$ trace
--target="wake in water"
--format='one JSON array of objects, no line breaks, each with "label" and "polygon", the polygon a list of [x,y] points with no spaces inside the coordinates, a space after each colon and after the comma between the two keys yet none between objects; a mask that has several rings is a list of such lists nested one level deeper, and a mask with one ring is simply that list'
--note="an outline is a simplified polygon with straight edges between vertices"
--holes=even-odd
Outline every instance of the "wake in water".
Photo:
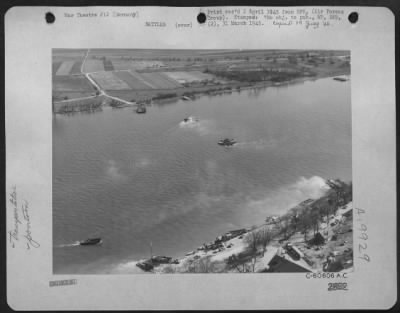
[{"label": "wake in water", "polygon": [[177,125],[175,125],[169,128],[162,132],[164,133],[161,134],[165,135],[168,135],[172,133],[180,128],[179,124]]},{"label": "wake in water", "polygon": [[190,117],[184,118],[184,120],[179,123],[180,127],[187,125],[187,126],[191,125],[195,125],[200,121],[199,118],[192,116],[188,116]]},{"label": "wake in water", "polygon": [[80,242],[78,241],[74,242],[76,243],[62,244],[54,246],[57,248],[72,247],[76,246],[80,246]]},{"label": "wake in water", "polygon": [[274,147],[277,145],[277,141],[275,140],[271,140],[261,139],[259,140],[252,141],[238,142],[235,145],[235,146],[248,149],[248,148],[252,149],[261,150],[269,148]]},{"label": "wake in water", "polygon": [[209,134],[213,132],[215,132],[215,128],[210,120],[200,120],[196,117],[191,116],[186,119],[180,122],[179,124],[179,128],[182,129],[188,129],[192,130],[196,132],[201,136]]},{"label": "wake in water", "polygon": [[193,116],[189,116],[189,117],[182,120],[175,125],[169,128],[164,131],[163,132],[164,135],[169,135],[177,130],[182,129],[194,129],[200,125],[200,122],[198,118]]}]

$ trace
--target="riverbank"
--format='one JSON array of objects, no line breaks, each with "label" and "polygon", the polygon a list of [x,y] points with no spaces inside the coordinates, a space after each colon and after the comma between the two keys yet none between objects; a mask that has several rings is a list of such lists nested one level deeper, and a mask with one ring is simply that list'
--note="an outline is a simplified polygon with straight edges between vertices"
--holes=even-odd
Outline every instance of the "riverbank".
[{"label": "riverbank", "polygon": [[[88,110],[86,106],[80,106],[64,100],[76,101],[91,98],[95,101],[96,96],[103,95],[112,100],[129,105],[151,100],[155,103],[169,102],[187,97],[218,94],[254,88],[277,86],[303,80],[309,80],[340,75],[350,75],[350,55],[348,51],[331,51],[265,50],[253,51],[233,50],[228,52],[216,51],[210,54],[203,51],[154,50],[148,55],[143,55],[140,51],[127,49],[120,53],[114,54],[112,50],[106,52],[95,49],[89,49],[84,52],[71,50],[55,51],[52,64],[53,88],[53,102],[64,102],[64,111]],[[105,101],[104,106],[109,105],[111,101]]]},{"label": "riverbank", "polygon": [[195,99],[204,96],[210,96],[233,93],[248,90],[272,87],[287,86],[308,81],[315,81],[319,79],[340,76],[348,76],[350,73],[348,68],[323,72],[319,72],[314,75],[310,75],[299,77],[293,77],[277,81],[265,80],[267,81],[250,82],[230,81],[224,84],[215,85],[215,84],[196,86],[183,87],[166,92],[161,90],[148,90],[141,92],[113,91],[110,94],[125,100],[135,97],[144,98],[156,104],[171,103],[175,102],[181,99],[190,98]]},{"label": "riverbank", "polygon": [[[215,86],[189,87],[181,88],[175,92],[165,96],[157,98],[156,93],[153,95],[154,97],[147,98],[147,105],[152,103],[160,105],[167,103],[173,103],[182,100],[191,101],[204,96],[215,96],[223,94],[239,93],[246,90],[252,90],[272,87],[287,86],[295,84],[303,83],[307,81],[315,81],[319,79],[332,77],[333,79],[338,76],[344,76],[348,75],[348,71],[339,71],[341,72],[330,73],[320,73],[315,76],[309,76],[293,78],[285,81],[276,82],[270,81],[266,81],[254,83],[232,82],[225,85]],[[89,111],[99,111],[100,108],[109,106],[114,108],[137,107],[137,103],[129,103],[125,102],[129,97],[129,96],[111,93],[109,94],[117,96],[114,101],[106,98],[102,95],[89,97],[80,99],[70,99],[58,102],[53,102],[53,112],[62,114],[67,113]],[[117,101],[117,97],[121,98],[123,101]]]},{"label": "riverbank", "polygon": [[308,81],[315,81],[324,78],[334,78],[338,76],[350,77],[350,67],[341,67],[339,68],[328,68],[323,70],[317,71],[312,74],[310,71],[307,75],[299,77],[282,74],[282,78],[275,80],[267,80],[255,82],[231,81],[224,85],[220,85],[216,86],[214,85],[202,87],[188,87],[176,93],[176,96],[161,100],[156,100],[153,102],[159,104],[166,103],[171,103],[180,99],[185,96],[195,97],[219,95],[226,93],[240,92],[246,90],[265,88],[272,87],[287,86]]},{"label": "riverbank", "polygon": [[323,196],[317,199],[307,199],[280,216],[270,216],[262,223],[251,228],[232,230],[218,237],[212,242],[206,243],[178,259],[174,259],[162,256],[155,256],[151,259],[141,260],[136,265],[146,272],[159,273],[221,273],[266,272],[347,272],[352,271],[353,265],[352,212],[352,185],[338,180],[326,180],[327,191]]}]

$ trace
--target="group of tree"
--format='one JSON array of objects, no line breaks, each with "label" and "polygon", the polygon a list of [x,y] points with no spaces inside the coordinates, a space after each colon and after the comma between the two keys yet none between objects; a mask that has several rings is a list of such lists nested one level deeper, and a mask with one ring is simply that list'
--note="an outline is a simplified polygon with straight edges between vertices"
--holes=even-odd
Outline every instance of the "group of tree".
[{"label": "group of tree", "polygon": [[279,232],[284,240],[288,240],[296,231],[301,231],[304,235],[304,242],[309,240],[308,235],[311,230],[314,237],[320,230],[320,226],[324,221],[329,228],[330,217],[336,213],[340,206],[343,206],[352,200],[352,183],[346,184],[341,182],[341,187],[329,193],[327,196],[320,199],[309,206],[295,210],[281,217],[279,221]]},{"label": "group of tree", "polygon": [[[213,273],[222,271],[225,269],[217,267],[217,264],[211,260],[211,256],[206,256],[186,263],[180,270],[181,272],[186,273]],[[175,273],[177,270],[175,266],[170,265],[164,268],[164,272],[167,273]]]},{"label": "group of tree", "polygon": [[58,107],[57,111],[60,113],[83,112],[84,111],[93,111],[97,110],[102,107],[102,106],[101,102],[83,102],[79,103],[67,103]]},{"label": "group of tree", "polygon": [[293,71],[278,69],[263,67],[259,67],[255,70],[214,70],[206,69],[206,73],[211,73],[218,77],[225,79],[243,82],[259,82],[263,81],[282,82],[289,81],[295,78],[301,77],[304,74],[300,71]]},{"label": "group of tree", "polygon": [[[270,228],[266,226],[262,226],[261,228],[255,228],[246,235],[245,240],[248,249],[252,258],[251,263],[251,268],[253,273],[255,270],[255,266],[257,261],[257,257],[261,254],[262,257],[264,257],[264,255],[267,250],[267,245],[271,242],[272,238],[272,232]],[[262,250],[260,254],[260,246]]]}]

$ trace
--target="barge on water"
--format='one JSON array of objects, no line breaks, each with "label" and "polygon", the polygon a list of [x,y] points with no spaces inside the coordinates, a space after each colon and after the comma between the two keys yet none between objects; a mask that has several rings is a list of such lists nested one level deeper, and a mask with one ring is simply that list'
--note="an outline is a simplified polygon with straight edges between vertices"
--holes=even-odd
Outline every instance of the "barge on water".
[{"label": "barge on water", "polygon": [[225,139],[219,141],[218,144],[218,145],[225,146],[232,146],[237,143],[234,139],[225,138]]},{"label": "barge on water", "polygon": [[139,104],[137,108],[136,109],[136,113],[141,114],[147,113],[145,112],[147,111],[145,105],[146,104]]},{"label": "barge on water", "polygon": [[100,238],[89,238],[87,239],[78,243],[81,245],[97,245],[102,243],[102,239]]}]

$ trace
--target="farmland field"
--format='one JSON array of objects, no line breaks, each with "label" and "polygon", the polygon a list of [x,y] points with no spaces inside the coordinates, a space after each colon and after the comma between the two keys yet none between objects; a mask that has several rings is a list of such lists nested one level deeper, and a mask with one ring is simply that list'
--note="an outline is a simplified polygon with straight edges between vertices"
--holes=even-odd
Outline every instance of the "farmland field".
[{"label": "farmland field", "polygon": [[95,90],[94,89],[93,87],[87,79],[82,75],[80,76],[55,76],[53,79],[53,89],[56,91],[87,91],[91,92]]},{"label": "farmland field", "polygon": [[111,62],[115,70],[135,70],[135,67],[132,61],[126,60],[112,60]]},{"label": "farmland field", "polygon": [[65,61],[63,62],[62,62],[56,73],[56,76],[62,76],[69,75],[70,71],[74,64],[74,61]]},{"label": "farmland field", "polygon": [[136,74],[136,78],[131,72],[127,71],[121,71],[117,72],[114,72],[114,76],[115,75],[119,78],[125,82],[134,90],[148,89],[152,89],[153,88],[151,85],[147,84],[141,79],[138,78],[140,78],[139,74]]},{"label": "farmland field", "polygon": [[54,77],[59,68],[62,62],[53,62],[52,65],[52,74]]},{"label": "farmland field", "polygon": [[153,73],[141,73],[140,75],[148,82],[156,88],[154,89],[169,89],[176,88],[181,86],[178,82],[174,83],[169,80],[162,75],[162,74],[155,72]]},{"label": "farmland field", "polygon": [[83,69],[85,73],[95,72],[104,71],[103,61],[102,60],[98,60],[88,59],[90,60],[86,60],[84,64],[84,69]]},{"label": "farmland field", "polygon": [[145,61],[132,61],[132,64],[135,69],[156,68],[158,68],[164,66],[164,63],[160,61],[151,60],[147,60]]},{"label": "farmland field", "polygon": [[158,61],[137,61],[131,60],[117,59],[113,59],[111,62],[116,70],[140,70],[148,68],[159,68],[165,65],[163,64],[165,63]]},{"label": "farmland field", "polygon": [[147,80],[140,74],[134,71],[130,71],[131,74],[136,78],[141,81],[148,86],[153,89],[157,89],[157,87],[152,84],[152,83]]},{"label": "farmland field", "polygon": [[172,83],[178,88],[182,87],[181,83],[180,83],[176,80],[169,76],[164,72],[159,72],[157,73],[165,79]]},{"label": "farmland field", "polygon": [[114,69],[114,67],[111,61],[107,59],[104,59],[103,62],[103,64],[105,71],[113,71]]},{"label": "farmland field", "polygon": [[164,74],[173,79],[181,83],[188,83],[196,81],[213,80],[214,76],[209,74],[200,72],[201,71],[186,71],[184,72],[179,71],[175,72],[163,72]]},{"label": "farmland field", "polygon": [[[129,101],[133,100],[153,98],[159,101],[171,98],[176,94],[175,99],[190,93],[204,93],[211,94],[220,92],[224,90],[241,88],[255,82],[265,85],[271,84],[271,75],[280,76],[282,80],[289,80],[294,74],[322,77],[329,75],[347,73],[349,61],[344,51],[334,51],[326,52],[322,51],[308,52],[285,50],[272,50],[268,51],[260,50],[243,51],[231,50],[159,50],[137,49],[53,49],[52,71],[53,77],[53,99],[80,97],[96,93],[96,88],[82,75],[82,71],[90,74],[100,87],[99,92],[103,91],[108,94],[123,98]],[[288,57],[294,55],[290,63]],[[83,70],[81,64],[85,62]],[[68,76],[77,76],[75,79]]]},{"label": "farmland field", "polygon": [[99,72],[91,74],[90,74],[93,79],[100,85],[102,89],[109,90],[127,90],[131,89],[127,83],[116,76],[115,73],[111,72]]},{"label": "farmland field", "polygon": [[76,61],[72,67],[70,72],[71,76],[73,74],[81,74],[81,71],[82,61]]}]

